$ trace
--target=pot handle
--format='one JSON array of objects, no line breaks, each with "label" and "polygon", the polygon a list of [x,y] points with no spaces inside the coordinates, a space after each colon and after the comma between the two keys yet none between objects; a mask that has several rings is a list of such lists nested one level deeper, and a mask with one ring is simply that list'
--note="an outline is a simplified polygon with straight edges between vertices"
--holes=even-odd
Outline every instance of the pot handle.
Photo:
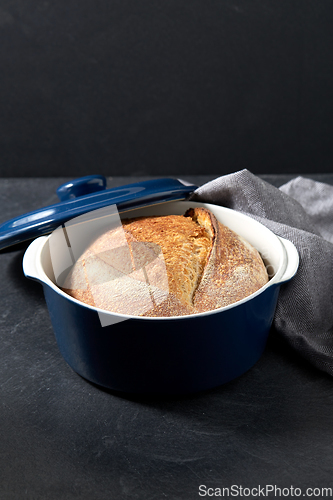
[{"label": "pot handle", "polygon": [[41,236],[33,241],[28,247],[24,254],[23,259],[22,265],[24,274],[27,278],[33,279],[43,283],[44,281],[41,277],[43,273],[41,267],[41,252],[47,238],[47,236]]},{"label": "pot handle", "polygon": [[279,238],[284,248],[287,255],[287,265],[279,282],[279,283],[283,283],[289,281],[296,274],[299,264],[299,255],[297,250],[294,244],[290,241],[284,238],[280,237]]}]

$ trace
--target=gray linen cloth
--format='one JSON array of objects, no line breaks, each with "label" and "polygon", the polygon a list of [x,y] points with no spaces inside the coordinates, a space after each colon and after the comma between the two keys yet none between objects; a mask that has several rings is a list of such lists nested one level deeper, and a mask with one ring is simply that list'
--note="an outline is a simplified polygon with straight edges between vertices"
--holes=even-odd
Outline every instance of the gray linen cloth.
[{"label": "gray linen cloth", "polygon": [[333,375],[333,186],[300,177],[296,178],[279,188],[273,186],[259,178],[246,169],[218,178],[205,184],[197,189],[191,200],[217,204],[245,213],[265,225],[276,234],[292,241],[298,250],[300,258],[300,264],[296,276],[290,281],[281,286],[274,322],[275,330],[283,336],[294,349],[319,369]]}]

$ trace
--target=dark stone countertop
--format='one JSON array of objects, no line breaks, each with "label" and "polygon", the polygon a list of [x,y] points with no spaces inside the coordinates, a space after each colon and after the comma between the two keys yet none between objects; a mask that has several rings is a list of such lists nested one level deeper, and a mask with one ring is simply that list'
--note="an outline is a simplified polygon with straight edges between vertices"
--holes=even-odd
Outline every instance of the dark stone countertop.
[{"label": "dark stone countertop", "polygon": [[[26,279],[22,271],[22,259],[27,243],[0,253],[1,278],[0,283],[1,306],[0,313],[0,388],[1,400],[0,423],[0,500],[28,499],[33,500],[135,500],[190,500],[200,498],[200,485],[212,488],[254,488],[270,485],[292,494],[292,488],[302,488],[302,495],[307,488],[333,488],[333,379],[312,367],[297,355],[272,330],[264,355],[250,371],[224,386],[196,395],[163,398],[127,397],[94,386],[73,372],[63,359],[56,344],[40,284]],[[0,222],[30,210],[56,202],[55,189],[64,179],[27,179],[0,179]],[[278,187],[293,176],[261,176]],[[140,179],[120,177],[108,180],[111,187]],[[214,176],[186,177],[187,180],[201,184]],[[333,175],[311,176],[333,184]]]}]

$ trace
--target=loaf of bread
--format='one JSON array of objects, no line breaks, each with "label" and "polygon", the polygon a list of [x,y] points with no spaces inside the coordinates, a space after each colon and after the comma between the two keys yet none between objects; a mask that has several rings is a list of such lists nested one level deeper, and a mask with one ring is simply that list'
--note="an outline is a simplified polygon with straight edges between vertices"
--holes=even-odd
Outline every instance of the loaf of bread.
[{"label": "loaf of bread", "polygon": [[265,266],[258,251],[234,232],[219,222],[211,212],[204,208],[189,209],[184,215],[154,216],[122,220],[122,226],[106,232],[97,238],[84,252],[70,271],[62,288],[71,296],[85,303],[110,312],[142,316],[161,317],[179,316],[213,310],[236,302],[253,293],[267,283],[268,277]]}]

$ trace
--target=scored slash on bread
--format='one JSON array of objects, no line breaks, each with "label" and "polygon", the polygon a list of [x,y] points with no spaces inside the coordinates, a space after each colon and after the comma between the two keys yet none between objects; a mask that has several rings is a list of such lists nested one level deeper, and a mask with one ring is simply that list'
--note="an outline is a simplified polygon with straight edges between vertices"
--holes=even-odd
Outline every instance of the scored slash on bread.
[{"label": "scored slash on bread", "polygon": [[268,276],[266,268],[258,251],[244,239],[226,226],[217,221],[214,215],[206,209],[199,208],[193,211],[193,216],[198,223],[206,228],[210,233],[214,234],[211,251],[205,267],[204,272],[194,296],[194,306],[197,312],[202,312],[226,306],[245,298],[256,291],[268,282]]},{"label": "scored slash on bread", "polygon": [[195,208],[187,211],[184,216],[178,215],[142,217],[122,221],[123,226],[106,232],[95,240],[81,256],[68,274],[62,289],[74,298],[91,305],[111,312],[134,315],[158,317],[187,315],[211,310],[231,304],[253,293],[267,283],[268,277],[265,266],[258,252],[246,241],[218,221],[207,208]]}]

